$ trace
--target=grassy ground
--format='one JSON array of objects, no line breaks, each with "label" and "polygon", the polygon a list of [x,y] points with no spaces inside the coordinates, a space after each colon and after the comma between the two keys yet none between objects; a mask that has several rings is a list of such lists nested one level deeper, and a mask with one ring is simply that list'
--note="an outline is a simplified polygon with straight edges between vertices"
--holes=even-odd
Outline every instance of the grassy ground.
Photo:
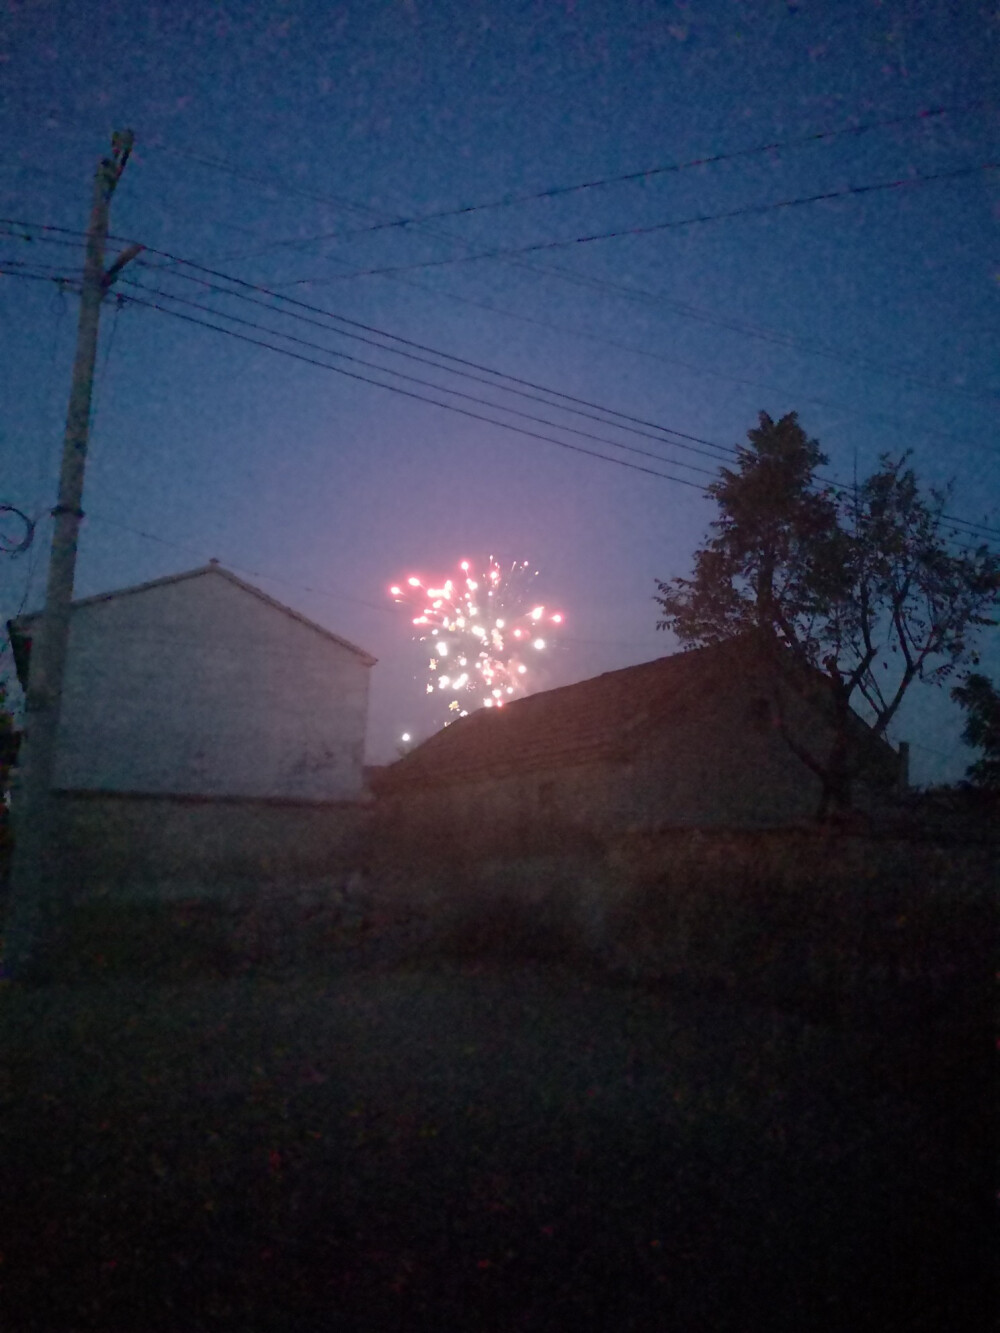
[{"label": "grassy ground", "polygon": [[2,1183],[0,1190],[0,1324],[12,1333],[82,1330],[261,1330],[627,1330],[975,1330],[986,1326],[990,1263],[985,1207],[990,1119],[984,1100],[987,1035],[967,1013],[935,1029],[852,1032],[724,999],[605,983],[547,965],[440,963],[434,966],[359,966],[346,956],[290,972],[152,980],[133,975],[0,992]]}]

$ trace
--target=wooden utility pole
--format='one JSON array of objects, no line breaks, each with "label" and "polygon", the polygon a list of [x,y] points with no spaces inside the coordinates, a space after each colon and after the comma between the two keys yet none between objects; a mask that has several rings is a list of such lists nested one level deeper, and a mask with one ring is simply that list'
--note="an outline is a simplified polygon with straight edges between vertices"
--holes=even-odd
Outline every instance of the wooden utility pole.
[{"label": "wooden utility pole", "polygon": [[20,979],[44,965],[44,953],[57,921],[62,887],[56,845],[57,828],[51,796],[74,583],[84,477],[101,304],[119,272],[143,247],[129,245],[106,271],[104,265],[110,201],[132,150],[133,134],[128,130],[112,135],[111,155],[101,160],[95,174],[82,283],[77,343],[67,416],[57,505],[52,511],[54,522],[44,610],[32,636],[18,787],[13,800],[14,849],[3,951],[3,971],[9,978]]}]

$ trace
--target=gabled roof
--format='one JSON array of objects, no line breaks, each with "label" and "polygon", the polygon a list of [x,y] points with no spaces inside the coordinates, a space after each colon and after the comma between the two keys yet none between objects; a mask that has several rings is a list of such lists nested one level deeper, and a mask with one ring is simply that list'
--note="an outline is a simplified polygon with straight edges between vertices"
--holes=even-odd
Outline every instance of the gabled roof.
[{"label": "gabled roof", "polygon": [[380,773],[375,781],[379,791],[415,782],[438,784],[606,759],[626,759],[650,726],[681,712],[686,699],[704,675],[706,653],[718,657],[719,648],[691,650],[516,700],[499,708],[480,708],[451,724]]},{"label": "gabled roof", "polygon": [[[151,589],[211,575],[219,577],[257,598],[269,606],[355,654],[368,666],[374,666],[378,660],[359,647],[278,601],[213,561],[208,564],[188,571],[166,576],[128,587],[76,600],[72,604],[73,610],[144,592]],[[30,652],[30,627],[42,615],[41,610],[17,617],[7,623],[14,653],[16,669],[22,688],[26,685]]]},{"label": "gabled roof", "polygon": [[[603,760],[624,761],[637,752],[652,730],[689,714],[699,696],[719,688],[724,681],[754,669],[756,655],[749,641],[734,640],[678,653],[508,703],[501,708],[480,708],[451,724],[372,778],[375,790],[385,792],[414,784],[436,786]],[[858,739],[888,759],[892,749],[856,715]]]}]

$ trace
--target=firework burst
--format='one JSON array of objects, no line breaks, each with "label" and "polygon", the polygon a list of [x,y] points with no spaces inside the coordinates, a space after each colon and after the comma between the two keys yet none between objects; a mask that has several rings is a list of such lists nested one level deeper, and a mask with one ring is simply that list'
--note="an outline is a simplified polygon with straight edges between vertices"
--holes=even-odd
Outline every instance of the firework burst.
[{"label": "firework burst", "polygon": [[497,707],[530,690],[533,664],[548,648],[563,622],[563,615],[532,599],[533,584],[539,573],[526,562],[515,562],[506,572],[492,555],[483,574],[474,572],[469,561],[462,561],[456,575],[433,587],[414,575],[389,588],[392,598],[409,609],[415,638],[429,647],[426,693],[446,696],[449,722],[479,706]]}]

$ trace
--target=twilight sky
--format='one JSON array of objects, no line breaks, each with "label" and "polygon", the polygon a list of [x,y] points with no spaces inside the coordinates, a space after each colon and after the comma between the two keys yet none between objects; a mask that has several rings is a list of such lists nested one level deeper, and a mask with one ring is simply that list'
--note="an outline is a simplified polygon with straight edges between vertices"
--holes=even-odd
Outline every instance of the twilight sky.
[{"label": "twilight sky", "polygon": [[[714,509],[698,490],[759,414],[796,410],[841,479],[872,470],[881,451],[910,449],[924,481],[956,481],[949,512],[1000,531],[998,222],[1000,177],[996,107],[1000,18],[993,4],[941,2],[654,0],[351,0],[342,4],[100,4],[0,0],[0,215],[80,231],[86,224],[93,169],[116,128],[133,127],[137,144],[112,205],[112,233],[255,285],[237,289],[261,305],[210,290],[208,274],[148,252],[116,290],[324,363],[320,367],[130,302],[105,305],[76,594],[87,595],[219,560],[231,569],[375,655],[369,758],[388,760],[402,731],[428,732],[422,655],[385,590],[402,575],[444,576],[463,558],[530,559],[543,595],[567,615],[563,642],[534,683],[560,685],[674,650],[655,626],[654,578],[685,574]],[[0,276],[0,497],[38,515],[53,504],[76,323],[76,297],[26,273],[75,276],[82,256],[73,236],[0,224],[0,257],[23,274]],[[893,734],[911,741],[917,781],[957,777],[967,763],[953,706],[919,687]],[[43,520],[30,556],[0,559],[0,614],[39,604],[50,532]],[[331,366],[607,455],[606,462],[343,374]],[[720,156],[725,160],[552,195],[554,189]],[[551,390],[587,401],[586,418],[552,402]],[[846,191],[926,175],[943,177],[892,190]],[[768,210],[761,206],[830,192],[839,198]],[[254,287],[307,303],[292,307]]]}]

